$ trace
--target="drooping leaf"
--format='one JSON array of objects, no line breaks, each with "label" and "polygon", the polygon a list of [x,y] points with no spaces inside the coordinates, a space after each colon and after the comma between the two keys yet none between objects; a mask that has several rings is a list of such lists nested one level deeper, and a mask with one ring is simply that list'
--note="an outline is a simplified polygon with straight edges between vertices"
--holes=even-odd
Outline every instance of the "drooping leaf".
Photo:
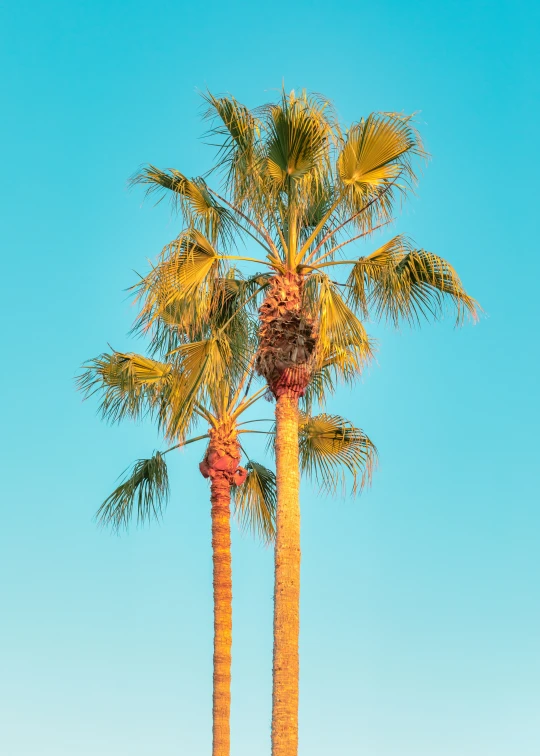
[{"label": "drooping leaf", "polygon": [[233,485],[231,491],[234,504],[234,512],[242,528],[250,531],[268,543],[275,539],[275,517],[277,498],[276,480],[274,472],[253,460],[249,460],[246,466],[247,477],[244,483],[239,486]]},{"label": "drooping leaf", "polygon": [[[151,458],[137,460],[124,480],[106,499],[97,512],[97,520],[104,525],[110,525],[116,530],[128,527],[130,521],[134,519],[140,524],[155,519],[159,520],[167,503],[169,495],[169,485],[167,467],[162,455],[157,451]],[[124,476],[128,473],[127,469]]]},{"label": "drooping leaf", "polygon": [[405,236],[396,236],[370,255],[359,259],[353,267],[347,283],[350,289],[350,299],[367,317],[370,313],[380,319],[387,319],[397,326],[401,320],[412,324],[419,323],[421,318],[440,318],[451,305],[455,310],[458,325],[467,313],[473,320],[477,318],[478,305],[466,292],[456,272],[448,262],[432,253],[415,249]]},{"label": "drooping leaf", "polygon": [[[323,406],[328,397],[334,393],[338,385],[342,383],[350,384],[359,379],[366,365],[366,355],[364,347],[353,343],[345,347],[335,347],[329,342],[325,346],[319,341],[317,348],[311,377],[304,396],[301,400],[302,410],[309,415],[313,414],[314,406]],[[370,348],[372,353],[376,342],[370,339]]]},{"label": "drooping leaf", "polygon": [[365,433],[340,416],[323,413],[312,417],[301,415],[299,426],[299,448],[300,468],[302,472],[319,483],[322,489],[331,493],[335,492],[339,486],[345,487],[347,472],[352,476],[353,484],[352,489],[353,493],[361,489],[365,483],[370,481],[377,455],[375,447]]},{"label": "drooping leaf", "polygon": [[250,111],[233,97],[228,95],[217,97],[209,92],[202,95],[210,107],[205,115],[208,120],[212,121],[211,136],[220,139],[218,157],[219,168],[226,171],[226,183],[232,195],[233,201],[243,204],[245,197],[253,191],[251,186],[256,178],[259,160],[258,138],[260,134],[260,124],[258,118]]},{"label": "drooping leaf", "polygon": [[173,204],[181,211],[188,225],[200,231],[215,243],[220,238],[224,241],[231,241],[235,220],[229,209],[221,204],[211,193],[204,179],[200,177],[189,179],[179,171],[174,169],[162,170],[152,165],[147,165],[132,179],[131,184],[141,184],[147,186],[147,195],[158,193],[163,195],[164,191],[170,191]]},{"label": "drooping leaf", "polygon": [[356,354],[363,357],[363,364],[367,363],[372,358],[372,348],[370,340],[361,322],[350,308],[339,290],[339,286],[323,273],[319,272],[308,278],[305,293],[307,303],[317,321],[317,348],[325,359],[330,353],[335,351],[356,349]]}]

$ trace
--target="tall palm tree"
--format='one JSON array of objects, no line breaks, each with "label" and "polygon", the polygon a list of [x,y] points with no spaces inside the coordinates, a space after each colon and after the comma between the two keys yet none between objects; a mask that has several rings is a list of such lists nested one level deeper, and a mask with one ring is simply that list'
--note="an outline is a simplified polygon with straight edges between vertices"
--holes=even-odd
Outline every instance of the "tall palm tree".
[{"label": "tall palm tree", "polygon": [[[135,515],[140,523],[160,515],[170,493],[165,455],[176,449],[198,441],[207,440],[206,452],[199,467],[202,475],[210,480],[212,537],[214,616],[213,695],[213,756],[230,756],[230,705],[232,618],[232,589],[230,515],[231,495],[241,523],[269,542],[273,540],[276,494],[275,477],[272,471],[250,458],[245,468],[240,466],[241,452],[245,452],[239,438],[241,434],[272,431],[256,431],[243,427],[254,420],[240,422],[242,415],[259,399],[264,388],[249,395],[243,389],[250,373],[248,368],[235,388],[223,380],[209,390],[206,404],[194,403],[193,413],[208,425],[206,433],[180,441],[162,452],[155,452],[149,459],[138,459],[123,481],[107,498],[98,511],[98,519],[117,528],[126,526]],[[175,362],[161,362],[138,354],[113,352],[103,354],[87,363],[79,381],[80,388],[88,395],[101,393],[101,413],[108,419],[117,420],[125,416],[138,417],[144,412],[157,413],[168,437],[173,433],[175,410],[174,396],[182,390],[179,368]],[[376,453],[375,448],[365,434],[338,416],[320,415],[312,417],[302,416],[300,428],[303,452],[302,469],[326,488],[335,486],[345,470],[351,473],[355,484],[370,476]]]},{"label": "tall palm tree", "polygon": [[[265,266],[266,270],[245,280],[243,302],[249,307],[265,296],[259,308],[259,343],[257,366],[276,402],[277,525],[275,559],[272,756],[296,756],[298,737],[298,658],[300,558],[299,460],[299,402],[307,393],[316,399],[335,374],[351,380],[370,356],[370,343],[362,324],[367,317],[414,324],[425,318],[442,316],[449,304],[455,309],[457,324],[467,315],[477,318],[477,304],[465,291],[453,267],[436,254],[417,248],[404,235],[396,235],[370,254],[343,259],[344,248],[391,224],[395,198],[404,197],[416,180],[415,160],[426,155],[411,116],[394,113],[373,113],[345,129],[341,127],[329,101],[317,95],[282,93],[279,100],[251,111],[231,96],[206,95],[212,137],[220,142],[215,170],[223,180],[218,192],[203,177],[189,178],[176,169],[161,170],[149,164],[134,177],[134,183],[146,184],[149,193],[166,189],[183,216],[187,227],[164,249],[158,265],[142,280],[139,291],[143,301],[141,323],[150,323],[172,307],[195,313],[211,282],[240,261]],[[239,254],[238,243],[248,243],[261,254]],[[223,333],[216,331],[211,351],[218,354]],[[340,279],[342,269],[349,275]]]}]

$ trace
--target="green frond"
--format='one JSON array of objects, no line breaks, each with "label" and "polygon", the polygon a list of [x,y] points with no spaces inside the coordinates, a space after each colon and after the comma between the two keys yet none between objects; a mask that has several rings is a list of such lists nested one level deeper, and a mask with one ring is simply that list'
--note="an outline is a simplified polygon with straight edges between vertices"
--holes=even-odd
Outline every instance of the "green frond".
[{"label": "green frond", "polygon": [[233,233],[235,220],[229,209],[219,203],[209,190],[207,185],[203,178],[199,177],[190,179],[180,172],[174,169],[162,170],[152,165],[147,165],[130,180],[132,185],[141,184],[147,186],[147,196],[156,193],[161,195],[159,203],[167,191],[171,192],[171,200],[176,209],[182,213],[188,225],[195,228],[211,239],[214,243],[220,238],[224,240],[231,240]]},{"label": "green frond", "polygon": [[360,311],[365,319],[369,317],[369,305],[372,304],[373,289],[377,281],[390,280],[390,275],[396,264],[403,256],[408,240],[402,235],[398,235],[387,242],[368,256],[362,257],[353,265],[347,283],[350,290],[350,300]]},{"label": "green frond", "polygon": [[107,498],[99,509],[96,516],[99,522],[104,525],[110,525],[116,530],[128,527],[130,521],[135,517],[139,524],[155,519],[159,520],[167,503],[169,495],[169,487],[167,467],[162,455],[157,451],[150,459],[139,459],[133,466],[130,473],[125,479]]},{"label": "green frond", "polygon": [[[323,406],[327,398],[334,393],[340,383],[351,384],[358,379],[366,365],[366,354],[363,345],[351,344],[345,347],[337,347],[331,344],[327,344],[325,349],[319,341],[316,351],[312,374],[304,396],[301,400],[301,408],[308,414],[313,414],[314,406]],[[373,352],[375,343],[370,339],[370,351]]]},{"label": "green frond", "polygon": [[332,369],[326,365],[322,365],[314,368],[311,375],[309,384],[306,388],[304,395],[300,400],[300,406],[303,412],[311,415],[315,407],[323,405],[326,399],[336,391],[336,382]]},{"label": "green frond", "polygon": [[239,486],[233,485],[231,490],[234,506],[234,512],[242,529],[250,531],[269,544],[275,537],[275,516],[277,500],[276,475],[269,469],[253,460],[249,460],[246,466],[248,474],[244,483]]},{"label": "green frond", "polygon": [[334,138],[332,123],[329,119],[327,103],[323,103],[303,92],[299,97],[292,93],[283,95],[279,104],[268,105],[265,110],[266,173],[277,189],[284,189],[289,181],[299,182],[308,177],[314,180],[314,185],[318,186],[322,178],[322,172],[329,164],[329,150]]},{"label": "green frond", "polygon": [[340,416],[323,413],[312,417],[301,415],[299,425],[299,448],[300,468],[303,473],[320,484],[321,489],[333,494],[340,485],[345,488],[347,473],[351,475],[353,480],[352,493],[362,488],[365,483],[370,481],[377,456],[376,448],[368,437],[362,431]]},{"label": "green frond", "polygon": [[367,317],[370,312],[380,319],[390,320],[396,327],[402,319],[412,325],[420,322],[421,318],[440,318],[451,305],[456,311],[456,324],[461,323],[467,313],[474,321],[478,316],[478,305],[466,292],[456,272],[448,262],[430,252],[414,249],[410,241],[403,236],[396,236],[370,255],[359,259],[353,267],[347,283],[350,288],[350,299]]},{"label": "green frond", "polygon": [[101,396],[99,411],[102,416],[112,422],[117,422],[127,417],[138,418],[147,413],[161,409],[166,393],[174,378],[172,365],[164,363],[133,353],[114,352],[111,354],[105,353],[83,365],[83,371],[77,379],[78,387],[87,398],[97,393]]},{"label": "green frond", "polygon": [[257,171],[258,157],[258,138],[260,134],[260,125],[258,119],[243,105],[230,95],[218,97],[208,92],[202,95],[209,106],[205,116],[212,124],[209,135],[216,137],[220,140],[218,156],[218,163],[220,168],[225,170],[227,175],[226,182],[233,196],[233,201],[242,203],[252,181],[253,175]]}]

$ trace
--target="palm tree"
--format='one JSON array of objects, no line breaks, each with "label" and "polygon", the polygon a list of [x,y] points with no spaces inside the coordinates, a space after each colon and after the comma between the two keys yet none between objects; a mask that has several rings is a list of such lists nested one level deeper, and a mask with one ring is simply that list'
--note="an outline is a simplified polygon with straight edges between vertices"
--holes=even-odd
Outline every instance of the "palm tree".
[{"label": "palm tree", "polygon": [[[139,459],[120,485],[108,496],[98,511],[98,519],[117,528],[126,526],[136,512],[138,522],[160,517],[169,494],[168,476],[165,455],[176,449],[201,440],[208,440],[205,455],[200,465],[201,474],[210,481],[213,575],[214,617],[213,690],[213,756],[230,756],[230,702],[232,623],[232,590],[230,512],[231,494],[241,520],[268,542],[274,539],[275,477],[273,472],[250,458],[245,468],[240,466],[241,454],[240,434],[256,431],[239,427],[239,418],[261,395],[263,388],[250,396],[242,393],[248,374],[247,370],[235,387],[222,380],[212,387],[205,404],[194,403],[193,414],[207,424],[207,432],[187,439],[182,439],[163,452],[155,452],[149,459]],[[174,397],[183,390],[181,373],[174,361],[162,362],[138,354],[113,352],[103,354],[87,363],[78,382],[85,394],[101,393],[101,414],[108,419],[117,420],[127,415],[137,417],[146,412],[157,414],[167,437],[174,436]]]},{"label": "palm tree", "polygon": [[[163,251],[159,264],[138,285],[143,304],[140,323],[148,325],[172,307],[195,314],[211,282],[240,261],[265,266],[267,272],[245,279],[243,303],[250,307],[264,294],[259,310],[259,346],[256,366],[276,401],[277,524],[275,562],[272,756],[296,756],[298,736],[298,654],[300,563],[299,452],[299,400],[320,399],[335,376],[353,379],[370,356],[371,346],[361,320],[369,318],[416,324],[423,318],[440,317],[451,304],[459,324],[466,315],[477,318],[477,304],[464,289],[453,267],[439,256],[414,246],[404,235],[396,235],[368,255],[342,259],[345,247],[390,224],[396,198],[405,196],[416,180],[415,160],[426,155],[411,116],[394,113],[373,113],[344,129],[340,125],[328,99],[295,91],[252,111],[230,96],[206,95],[212,138],[220,142],[215,170],[221,174],[223,188],[215,189],[202,177],[190,179],[177,170],[145,166],[132,181],[146,185],[149,193],[166,189],[188,225]],[[238,242],[249,243],[262,254],[238,255]],[[217,354],[223,333],[216,331],[212,349]],[[345,265],[349,275],[339,280]]]},{"label": "palm tree", "polygon": [[[236,388],[222,381],[209,392],[206,405],[194,403],[194,414],[209,425],[206,433],[179,442],[162,452],[155,452],[150,458],[137,460],[123,481],[107,498],[98,511],[98,520],[117,529],[127,525],[135,515],[140,523],[160,516],[170,494],[165,454],[200,440],[208,440],[204,457],[199,467],[202,475],[210,480],[212,537],[214,616],[213,695],[213,756],[230,756],[230,705],[232,618],[232,589],[230,515],[231,495],[241,523],[270,543],[273,539],[276,495],[275,477],[272,471],[250,458],[245,468],[240,466],[241,452],[240,434],[259,432],[242,427],[254,421],[239,422],[242,415],[259,399],[264,388],[250,395],[243,390],[250,371],[246,370]],[[78,383],[86,396],[101,393],[101,414],[108,419],[117,420],[125,416],[138,417],[144,412],[157,413],[167,436],[171,437],[175,412],[173,396],[182,389],[178,367],[174,362],[161,362],[138,354],[113,352],[103,354],[87,363]],[[303,450],[302,469],[326,488],[335,486],[346,469],[352,474],[354,482],[370,476],[376,453],[375,448],[365,434],[338,416],[322,415],[302,418],[300,430]]]}]

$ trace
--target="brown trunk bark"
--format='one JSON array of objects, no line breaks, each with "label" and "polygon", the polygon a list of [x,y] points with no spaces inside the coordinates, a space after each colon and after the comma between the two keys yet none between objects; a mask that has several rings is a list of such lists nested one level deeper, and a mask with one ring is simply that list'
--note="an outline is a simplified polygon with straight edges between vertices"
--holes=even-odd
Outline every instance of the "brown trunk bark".
[{"label": "brown trunk bark", "polygon": [[276,411],[276,467],[278,496],[277,501],[277,528],[275,550],[273,689],[272,732],[272,756],[297,756],[298,746],[299,640],[300,560],[300,516],[299,493],[300,481],[298,459],[298,397],[283,395],[277,398]]},{"label": "brown trunk bark", "polygon": [[211,480],[211,500],[213,576],[214,616],[213,692],[213,756],[230,756],[231,653],[232,635],[232,581],[230,525],[230,483],[226,474],[219,471]]}]

